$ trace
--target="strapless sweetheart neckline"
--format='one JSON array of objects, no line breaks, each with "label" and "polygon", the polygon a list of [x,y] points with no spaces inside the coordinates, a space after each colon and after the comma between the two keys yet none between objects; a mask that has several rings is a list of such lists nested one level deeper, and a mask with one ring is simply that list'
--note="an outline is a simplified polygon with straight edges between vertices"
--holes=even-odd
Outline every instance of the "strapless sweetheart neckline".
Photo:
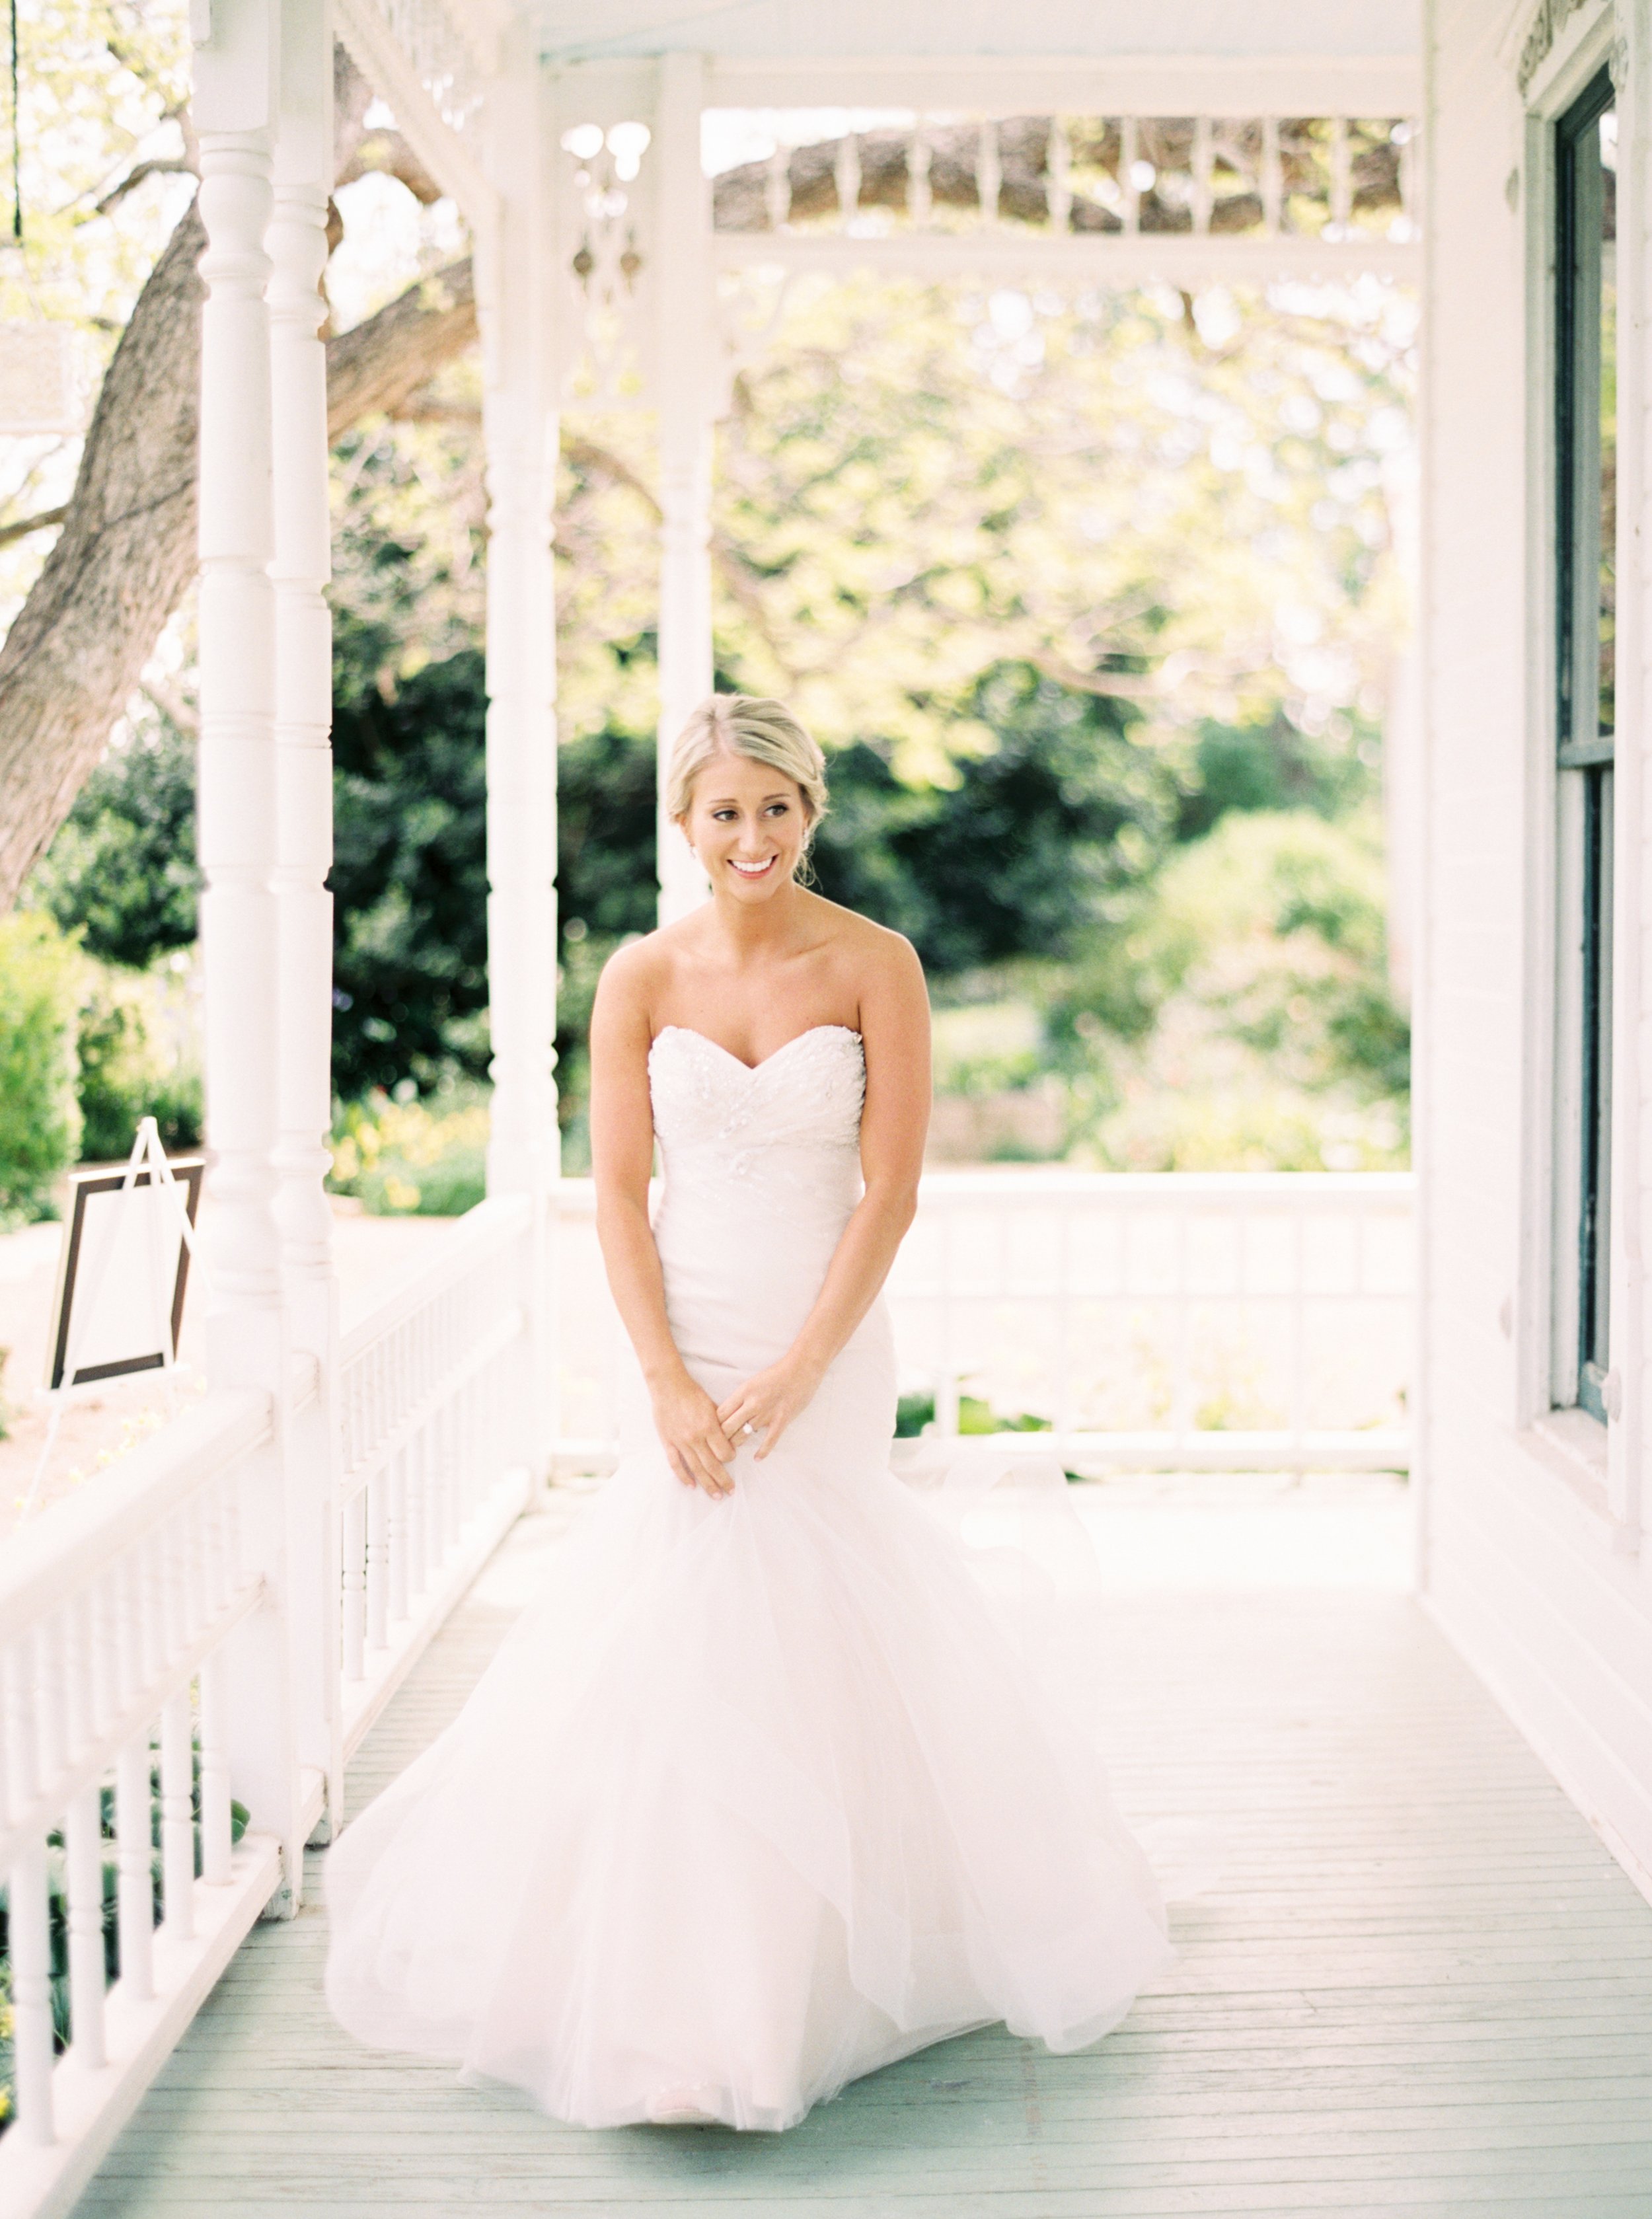
[{"label": "strapless sweetheart neckline", "polygon": [[863,1036],[856,1029],[839,1024],[825,1024],[812,1026],[792,1038],[755,1064],[750,1064],[710,1035],[694,1028],[667,1023],[655,1035],[649,1047],[672,1033],[702,1041],[743,1071],[754,1076],[802,1042],[821,1035],[840,1034],[860,1042]]}]

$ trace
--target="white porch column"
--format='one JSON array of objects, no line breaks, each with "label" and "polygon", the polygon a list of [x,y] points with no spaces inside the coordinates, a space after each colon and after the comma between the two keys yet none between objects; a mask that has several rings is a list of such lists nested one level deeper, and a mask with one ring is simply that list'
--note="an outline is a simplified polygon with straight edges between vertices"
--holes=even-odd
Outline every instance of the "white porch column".
[{"label": "white porch column", "polygon": [[[270,334],[265,300],[278,21],[275,0],[213,0],[196,65],[194,111],[202,157],[201,210],[207,233],[200,441],[200,700],[199,851],[206,882],[200,905],[206,992],[206,1131],[213,1156],[208,1194],[207,1246],[214,1284],[207,1339],[211,1384],[261,1388],[272,1396],[279,1439],[288,1396],[280,1244],[275,1213],[278,1065],[276,846]],[[283,1474],[279,1445],[249,1470],[242,1531],[251,1562],[264,1581],[266,1602],[239,1630],[226,1656],[232,1787],[260,1826],[283,1842],[286,1907],[294,1907],[301,1862],[301,1823],[283,1622],[289,1587]]]},{"label": "white porch column", "polygon": [[715,269],[712,263],[711,186],[703,171],[700,144],[705,65],[699,54],[674,52],[661,58],[655,149],[657,203],[655,376],[658,394],[661,570],[658,639],[659,692],[657,841],[660,923],[672,923],[707,898],[708,882],[665,809],[663,780],[671,749],[692,709],[712,691],[713,672],[709,548],[711,471]]},{"label": "white porch column", "polygon": [[329,1821],[341,1808],[343,1755],[338,1710],[339,1589],[335,1399],[338,1308],[331,1248],[332,1215],[324,1190],[331,1113],[332,898],[325,882],[332,860],[331,631],[325,589],[330,573],[325,345],[321,342],[326,212],[332,171],[332,59],[330,0],[282,0],[279,114],[274,165],[274,219],[268,232],[274,482],[275,678],[280,1057],[277,1209],[289,1349],[316,1384],[292,1411],[286,1442],[293,1579],[289,1625],[299,1762],[327,1781]]},{"label": "white porch column", "polygon": [[488,161],[500,198],[497,228],[479,226],[475,252],[484,374],[483,410],[489,522],[487,636],[488,924],[493,1092],[488,1191],[525,1193],[532,1199],[536,1235],[526,1300],[534,1327],[533,1371],[518,1420],[524,1461],[537,1477],[544,1471],[555,1408],[546,1256],[548,1213],[561,1163],[555,1081],[556,794],[556,635],[550,542],[557,435],[549,364],[545,96],[533,41],[520,25],[501,40],[500,71],[488,89]]}]

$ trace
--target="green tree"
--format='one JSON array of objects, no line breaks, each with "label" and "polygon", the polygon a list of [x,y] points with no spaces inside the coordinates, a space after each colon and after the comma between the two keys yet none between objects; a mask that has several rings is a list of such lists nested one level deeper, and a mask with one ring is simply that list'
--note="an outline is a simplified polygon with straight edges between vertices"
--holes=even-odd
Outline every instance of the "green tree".
[{"label": "green tree", "polygon": [[86,953],[107,961],[144,968],[160,953],[189,946],[196,936],[200,873],[195,854],[195,753],[193,742],[165,719],[125,744],[112,749],[83,788],[32,881],[31,898],[50,911],[65,932],[79,929]]},{"label": "green tree", "polygon": [[424,1089],[454,1066],[473,1076],[486,1072],[485,696],[481,655],[469,648],[445,661],[427,664],[393,688],[364,686],[335,700],[334,1023],[334,1087],[345,1098],[412,1077]]},{"label": "green tree", "polygon": [[988,749],[957,759],[944,786],[901,780],[883,752],[862,742],[833,750],[828,761],[833,805],[816,843],[817,871],[823,892],[906,933],[938,979],[1025,956],[1071,957],[1110,924],[1121,892],[1140,881],[1159,859],[1174,824],[1178,789],[1164,755],[1140,739],[1140,712],[1118,699],[1064,688],[1023,662],[991,668],[971,690],[970,718],[991,737]]},{"label": "green tree", "polygon": [[77,1159],[81,1117],[75,1095],[74,1033],[80,959],[48,916],[22,911],[0,918],[0,1222],[47,1213],[52,1184]]}]

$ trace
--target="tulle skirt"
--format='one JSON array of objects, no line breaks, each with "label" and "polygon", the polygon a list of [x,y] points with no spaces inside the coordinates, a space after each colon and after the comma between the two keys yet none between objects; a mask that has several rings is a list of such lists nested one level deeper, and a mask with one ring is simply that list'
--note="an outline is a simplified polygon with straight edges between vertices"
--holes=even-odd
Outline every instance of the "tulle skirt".
[{"label": "tulle skirt", "polygon": [[[537,1598],[513,1628],[458,1719],[344,1834],[327,1858],[328,1999],[340,2022],[369,2045],[452,2060],[465,2073],[518,2084],[559,2118],[593,2126],[698,2115],[742,2129],[784,2129],[853,2079],[928,2043],[991,2022],[1068,2051],[1104,2036],[1171,1959],[1162,1892],[1141,1847],[1116,1812],[1086,1719],[1081,1642],[1087,1542],[1053,1470],[987,1516],[943,1483],[925,1491],[890,1470],[892,1358],[881,1309],[846,1348],[806,1415],[767,1460],[740,1452],[729,1498],[687,1491],[671,1475],[638,1403],[621,1467],[583,1511]],[[745,1375],[692,1346],[684,1354],[715,1395]]]}]

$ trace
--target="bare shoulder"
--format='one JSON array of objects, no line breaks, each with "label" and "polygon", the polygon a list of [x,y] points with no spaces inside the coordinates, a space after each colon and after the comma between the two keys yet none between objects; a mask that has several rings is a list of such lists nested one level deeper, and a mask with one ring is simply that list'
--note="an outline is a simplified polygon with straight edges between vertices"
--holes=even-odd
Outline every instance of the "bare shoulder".
[{"label": "bare shoulder", "polygon": [[903,935],[854,911],[811,892],[810,898],[815,919],[823,940],[831,945],[835,953],[841,952],[862,960],[898,971],[919,966],[919,960],[910,942]]},{"label": "bare shoulder", "polygon": [[859,1000],[924,999],[926,989],[921,960],[910,942],[902,935],[847,908],[816,896],[823,938],[829,942],[833,957],[852,980]]},{"label": "bare shoulder", "polygon": [[593,1023],[606,1021],[621,1025],[647,1022],[649,1011],[659,998],[670,971],[670,953],[661,945],[668,935],[658,930],[624,943],[607,958],[599,979],[593,1015]]}]

